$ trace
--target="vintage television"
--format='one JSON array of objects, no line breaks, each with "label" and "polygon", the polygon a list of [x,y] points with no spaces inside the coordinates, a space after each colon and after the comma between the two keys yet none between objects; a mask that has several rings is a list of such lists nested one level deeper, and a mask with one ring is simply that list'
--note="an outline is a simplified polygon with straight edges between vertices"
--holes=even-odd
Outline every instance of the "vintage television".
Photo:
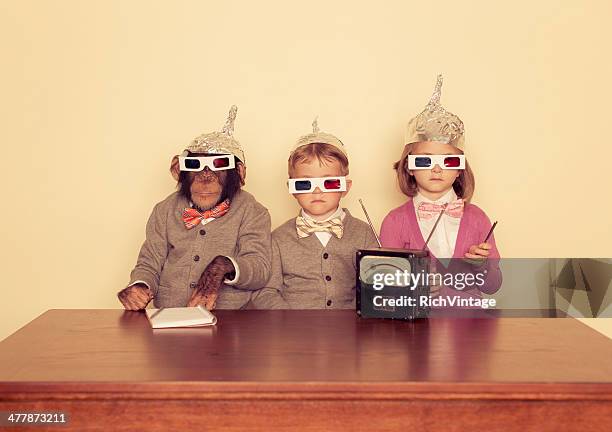
[{"label": "vintage television", "polygon": [[[402,273],[429,274],[430,260],[428,251],[424,250],[392,249],[378,248],[377,249],[357,250],[356,255],[356,313],[363,318],[385,318],[407,320],[411,320],[428,317],[431,307],[418,305],[420,296],[429,296],[430,290],[425,276],[422,283],[405,285],[404,281],[396,281],[381,287],[381,278],[388,274],[395,275],[398,271]],[[413,298],[414,305],[391,306],[379,304],[385,299],[402,299],[405,303],[408,298]],[[376,278],[378,282],[375,287]]]}]

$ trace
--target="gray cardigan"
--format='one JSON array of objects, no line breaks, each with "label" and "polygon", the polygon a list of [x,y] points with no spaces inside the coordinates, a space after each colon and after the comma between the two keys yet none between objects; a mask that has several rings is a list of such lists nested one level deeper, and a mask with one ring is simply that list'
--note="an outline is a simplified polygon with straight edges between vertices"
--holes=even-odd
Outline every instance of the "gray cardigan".
[{"label": "gray cardigan", "polygon": [[188,230],[183,223],[182,214],[185,208],[190,206],[188,200],[177,192],[172,194],[155,206],[146,227],[146,239],[140,251],[136,265],[131,274],[130,285],[139,279],[146,282],[154,293],[154,306],[159,307],[173,307],[186,306],[194,287],[207,265],[218,255],[231,257],[237,264],[239,272],[237,281],[233,285],[222,284],[216,306],[217,309],[237,309],[245,307],[250,299],[252,291],[264,286],[269,277],[271,264],[270,217],[268,210],[255,200],[251,194],[241,190],[232,200],[229,211],[223,216],[205,225],[200,224]]},{"label": "gray cardigan", "polygon": [[357,249],[377,248],[378,244],[368,224],[351,216],[348,210],[344,209],[346,215],[344,221],[344,236],[340,239],[332,235],[325,248],[314,234],[304,238],[298,238],[295,225],[295,218],[291,219],[272,232],[272,273],[266,287],[253,294],[252,302],[255,307],[261,309],[316,309],[353,308],[355,304],[356,254]]}]

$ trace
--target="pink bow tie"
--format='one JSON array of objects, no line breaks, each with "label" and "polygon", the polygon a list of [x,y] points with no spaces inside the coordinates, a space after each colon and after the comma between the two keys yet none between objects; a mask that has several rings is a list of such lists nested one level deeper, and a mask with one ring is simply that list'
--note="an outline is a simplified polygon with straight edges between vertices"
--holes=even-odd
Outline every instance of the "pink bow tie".
[{"label": "pink bow tie", "polygon": [[[439,215],[443,208],[443,205],[426,202],[423,202],[418,205],[417,212],[419,219],[423,219],[428,220]],[[451,217],[457,218],[461,218],[464,210],[464,203],[463,199],[459,199],[453,202],[449,202],[444,212],[446,214]]]}]

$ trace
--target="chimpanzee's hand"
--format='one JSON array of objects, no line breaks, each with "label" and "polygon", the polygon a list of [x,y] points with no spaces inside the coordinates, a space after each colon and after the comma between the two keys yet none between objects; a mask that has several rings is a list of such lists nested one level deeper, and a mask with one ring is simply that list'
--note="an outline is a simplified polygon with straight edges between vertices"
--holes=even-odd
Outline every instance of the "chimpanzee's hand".
[{"label": "chimpanzee's hand", "polygon": [[137,310],[144,309],[153,297],[152,291],[145,285],[140,283],[137,283],[122,290],[117,294],[118,298],[126,310]]},{"label": "chimpanzee's hand", "polygon": [[208,311],[214,308],[220,287],[227,275],[235,271],[235,269],[230,259],[224,256],[217,256],[211,261],[202,274],[195,288],[187,306],[192,306],[203,305]]}]

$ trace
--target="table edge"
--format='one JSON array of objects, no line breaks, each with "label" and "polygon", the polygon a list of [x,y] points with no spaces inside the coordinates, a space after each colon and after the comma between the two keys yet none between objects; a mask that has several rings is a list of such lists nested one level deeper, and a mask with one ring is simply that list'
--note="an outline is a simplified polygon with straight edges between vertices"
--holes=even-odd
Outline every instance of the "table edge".
[{"label": "table edge", "polygon": [[95,400],[106,399],[145,399],[149,400],[164,399],[227,399],[342,399],[346,400],[379,399],[463,400],[467,399],[522,400],[612,400],[612,382],[600,383],[544,383],[490,382],[486,383],[404,382],[263,382],[0,382],[0,401],[18,400],[63,399]]}]

